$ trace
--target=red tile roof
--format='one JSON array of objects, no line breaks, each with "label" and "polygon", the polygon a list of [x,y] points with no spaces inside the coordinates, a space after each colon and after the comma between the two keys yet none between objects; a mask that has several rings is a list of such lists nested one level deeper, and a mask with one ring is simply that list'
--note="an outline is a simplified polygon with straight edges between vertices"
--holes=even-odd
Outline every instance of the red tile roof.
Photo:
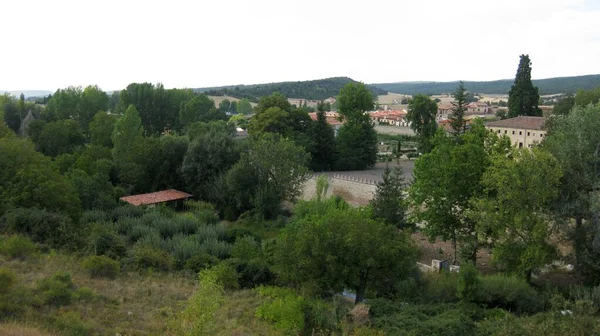
[{"label": "red tile roof", "polygon": [[518,116],[518,117],[502,120],[490,122],[484,125],[487,127],[497,127],[510,128],[523,129],[538,130],[542,130],[545,121],[545,117],[525,116]]},{"label": "red tile roof", "polygon": [[[326,120],[329,125],[334,126],[344,124],[337,118],[339,118],[339,114],[335,112],[326,112]],[[308,113],[310,117],[313,121],[317,121],[318,120],[317,113],[315,112],[312,112]]]},{"label": "red tile roof", "polygon": [[173,189],[169,189],[171,190],[167,190],[156,192],[122,197],[119,199],[135,206],[144,205],[154,204],[183,199],[186,199],[193,196],[193,195]]}]

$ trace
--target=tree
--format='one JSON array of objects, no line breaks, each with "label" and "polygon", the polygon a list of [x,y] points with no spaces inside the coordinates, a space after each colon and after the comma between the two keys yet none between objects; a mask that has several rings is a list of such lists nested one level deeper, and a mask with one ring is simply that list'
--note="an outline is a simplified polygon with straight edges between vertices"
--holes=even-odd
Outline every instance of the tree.
[{"label": "tree", "polygon": [[50,159],[35,151],[31,142],[15,137],[9,138],[0,138],[0,218],[7,209],[20,207],[27,208],[35,207],[69,215],[72,218],[78,218],[81,212],[81,204],[73,187],[66,178],[54,171]]},{"label": "tree", "polygon": [[124,182],[130,185],[135,185],[141,178],[145,172],[145,168],[136,161],[136,156],[140,155],[140,146],[143,140],[142,135],[144,131],[140,117],[135,106],[130,105],[123,116],[116,121],[112,136],[114,146],[112,150],[113,158],[119,171],[119,179]]},{"label": "tree", "polygon": [[219,104],[219,111],[225,113],[230,111],[231,103],[228,99],[223,99]]},{"label": "tree", "polygon": [[[300,194],[304,183],[308,177],[308,171],[307,167],[310,157],[303,149],[290,140],[271,133],[265,133],[251,141],[249,150],[243,152],[240,159],[232,168],[228,174],[227,181],[229,188],[236,196],[239,205],[248,201],[264,218],[271,218],[279,212],[282,201],[294,201]],[[249,186],[248,181],[255,182]],[[244,200],[245,196],[250,198]]]},{"label": "tree", "polygon": [[408,102],[408,112],[406,117],[410,124],[410,128],[417,134],[419,141],[419,151],[423,153],[428,153],[431,149],[431,138],[435,135],[437,128],[436,116],[437,114],[437,104],[427,96],[422,94],[418,94]]},{"label": "tree", "polygon": [[337,170],[363,170],[374,166],[377,160],[377,134],[367,115],[362,117],[363,120],[349,119],[338,131],[335,144],[336,152],[336,161],[335,166]]},{"label": "tree", "polygon": [[509,92],[509,98],[508,102],[509,112],[509,117],[524,116],[541,116],[542,112],[538,106],[540,95],[539,97],[538,88],[533,86],[531,79],[531,62],[528,55],[521,55],[514,83]]},{"label": "tree", "polygon": [[471,129],[461,136],[461,141],[454,141],[446,136],[443,132],[439,132],[433,140],[434,148],[431,152],[423,155],[417,159],[413,173],[414,181],[409,190],[409,200],[414,210],[412,214],[414,223],[425,222],[424,232],[432,239],[439,237],[451,241],[454,249],[454,258],[453,262],[457,262],[458,243],[462,244],[464,255],[475,264],[478,245],[477,232],[474,221],[466,215],[472,207],[471,200],[480,196],[484,190],[481,181],[483,174],[490,163],[490,156],[496,153],[506,153],[511,144],[507,138],[498,139],[496,135],[486,130],[480,122],[475,124]]},{"label": "tree", "polygon": [[158,158],[147,163],[154,169],[149,169],[152,180],[151,190],[178,189],[187,188],[181,173],[184,159],[188,150],[189,145],[189,141],[187,137],[169,134],[159,137],[156,152]]},{"label": "tree", "polygon": [[573,243],[578,269],[592,281],[600,284],[600,279],[597,275],[600,270],[600,263],[597,258],[600,254],[600,249],[595,246],[593,242],[600,238],[600,233],[597,221],[598,212],[594,209],[594,203],[600,183],[600,158],[598,154],[598,147],[600,143],[600,133],[596,131],[600,126],[600,106],[575,106],[569,114],[552,122],[547,137],[542,144],[543,148],[549,151],[559,162],[563,173],[560,189],[559,197],[553,206],[554,213],[559,217],[567,221],[574,218],[575,224],[573,238]]},{"label": "tree", "polygon": [[555,105],[553,109],[553,114],[556,115],[568,115],[571,110],[575,104],[575,97],[572,95],[567,95],[563,97],[562,97]]},{"label": "tree", "polygon": [[215,110],[214,101],[204,94],[199,94],[184,105],[180,112],[179,119],[182,126],[186,127],[195,122],[207,122],[215,120],[226,120],[225,114],[223,111]]},{"label": "tree", "polygon": [[256,135],[268,132],[271,133],[275,133],[288,136],[291,130],[291,126],[289,123],[289,112],[285,111],[278,107],[271,107],[259,113],[258,113],[250,120],[248,128],[249,134]]},{"label": "tree", "polygon": [[109,96],[97,86],[93,86],[89,85],[82,91],[79,112],[76,118],[76,120],[79,124],[82,130],[86,131],[88,130],[88,126],[98,112],[103,111],[107,111],[109,106]]},{"label": "tree", "polygon": [[558,194],[558,186],[562,175],[558,161],[550,154],[537,148],[515,150],[512,156],[500,155],[494,156],[492,163],[485,173],[482,179],[487,196],[478,201],[473,215],[484,230],[490,232],[494,242],[493,255],[494,259],[504,265],[508,271],[524,276],[530,282],[532,271],[550,262],[555,254],[554,249],[548,242],[551,231],[550,218],[547,210]]},{"label": "tree", "polygon": [[373,107],[374,103],[372,94],[363,83],[349,83],[342,88],[338,97],[338,111],[345,121],[344,125],[340,128],[336,139],[337,157],[336,169],[347,170],[356,170],[365,169],[371,167],[376,163],[377,157],[377,134],[366,112],[370,111]]},{"label": "tree", "polygon": [[222,120],[217,121],[203,122],[196,122],[188,126],[187,132],[190,142],[198,137],[211,132],[222,133],[232,136],[235,134],[235,125],[230,122],[226,122]]},{"label": "tree", "polygon": [[455,101],[451,102],[452,106],[452,114],[449,119],[452,128],[452,132],[455,136],[464,133],[466,130],[466,120],[464,119],[464,115],[467,109],[467,92],[464,86],[464,84],[461,80],[457,89],[454,94],[454,100]]},{"label": "tree", "polygon": [[95,115],[93,119],[89,125],[89,129],[91,137],[91,143],[110,148],[113,146],[112,137],[113,130],[115,126],[117,118],[113,115],[102,111]]},{"label": "tree", "polygon": [[237,104],[237,112],[244,115],[251,114],[252,112],[252,107],[249,100],[245,98],[243,99],[241,99]]},{"label": "tree", "polygon": [[51,121],[77,118],[80,112],[81,105],[82,87],[71,87],[73,86],[62,89],[58,89],[52,97],[47,103],[45,112],[47,121]]},{"label": "tree", "polygon": [[268,109],[273,107],[277,107],[284,111],[289,112],[292,110],[292,106],[289,102],[285,96],[277,92],[276,92],[268,96],[264,96],[260,98],[258,103],[255,109],[255,114],[260,114]]},{"label": "tree", "polygon": [[220,131],[212,131],[201,134],[191,142],[183,161],[181,168],[181,173],[184,179],[185,184],[194,195],[200,199],[215,202],[221,201],[223,197],[220,193],[225,191],[215,187],[218,180],[239,160],[239,152],[232,137],[228,133]]},{"label": "tree", "polygon": [[404,196],[403,193],[406,185],[401,166],[392,170],[386,167],[382,176],[383,180],[377,184],[377,189],[371,203],[374,218],[379,219],[387,223],[395,226],[399,228],[404,228],[406,225],[405,213],[406,207],[403,200]]},{"label": "tree", "polygon": [[311,127],[309,131],[311,142],[310,148],[311,158],[310,168],[314,171],[326,171],[330,170],[335,162],[335,131],[327,122],[326,116],[324,111],[319,111],[317,114],[317,121],[311,124]]},{"label": "tree", "polygon": [[596,87],[595,89],[589,90],[579,90],[575,96],[574,104],[584,107],[588,105],[589,104],[595,104],[599,102],[600,100],[600,87]]},{"label": "tree", "polygon": [[59,121],[51,122],[45,125],[36,142],[36,146],[39,151],[46,155],[54,157],[64,153],[70,153],[84,145],[85,138],[81,132],[77,123],[73,120],[61,120]]},{"label": "tree", "polygon": [[6,124],[13,132],[17,133],[21,125],[22,119],[17,104],[11,96],[6,94],[2,98],[2,105],[0,105],[3,113],[3,120]]},{"label": "tree", "polygon": [[398,280],[405,278],[414,267],[416,259],[416,249],[408,236],[396,230],[393,226],[371,219],[366,211],[359,209],[331,209],[321,216],[314,214],[294,219],[280,234],[277,241],[276,260],[276,269],[282,280],[299,285],[321,296],[330,296],[350,287],[356,291],[355,304],[364,301],[366,289],[372,289],[381,295],[391,293],[390,284],[396,284]]}]

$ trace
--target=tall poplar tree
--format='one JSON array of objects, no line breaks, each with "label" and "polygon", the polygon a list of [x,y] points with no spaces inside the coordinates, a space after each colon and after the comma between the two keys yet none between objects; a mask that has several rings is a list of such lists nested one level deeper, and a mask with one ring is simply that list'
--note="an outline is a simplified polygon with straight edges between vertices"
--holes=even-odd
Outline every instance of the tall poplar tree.
[{"label": "tall poplar tree", "polygon": [[528,55],[521,55],[519,65],[514,83],[509,92],[509,98],[508,102],[509,112],[509,117],[524,116],[541,116],[542,112],[538,106],[540,97],[538,92],[538,88],[533,86],[531,79],[531,62]]}]

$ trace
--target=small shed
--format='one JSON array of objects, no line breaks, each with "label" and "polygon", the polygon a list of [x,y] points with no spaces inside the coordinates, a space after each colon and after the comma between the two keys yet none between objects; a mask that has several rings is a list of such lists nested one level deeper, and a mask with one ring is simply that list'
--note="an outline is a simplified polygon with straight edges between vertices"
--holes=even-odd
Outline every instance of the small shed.
[{"label": "small shed", "polygon": [[175,202],[177,205],[181,205],[183,201],[193,196],[193,195],[180,191],[173,189],[161,191],[156,192],[143,194],[133,195],[121,197],[120,200],[135,206],[146,205],[153,205],[161,203]]}]

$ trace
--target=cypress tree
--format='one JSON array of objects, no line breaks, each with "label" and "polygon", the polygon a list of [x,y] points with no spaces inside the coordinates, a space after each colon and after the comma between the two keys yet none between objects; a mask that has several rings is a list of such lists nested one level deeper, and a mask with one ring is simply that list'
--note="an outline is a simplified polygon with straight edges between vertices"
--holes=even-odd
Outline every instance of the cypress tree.
[{"label": "cypress tree", "polygon": [[459,135],[465,132],[466,128],[466,120],[464,119],[464,115],[467,109],[467,92],[464,87],[464,83],[461,81],[458,88],[454,94],[454,101],[450,104],[452,104],[452,114],[450,118],[449,117],[453,135]]},{"label": "cypress tree", "polygon": [[509,112],[509,117],[524,116],[541,116],[542,112],[538,106],[540,97],[538,92],[538,88],[533,86],[531,79],[531,62],[528,55],[521,55],[519,64],[514,83],[509,92],[509,98],[508,102]]},{"label": "cypress tree", "polygon": [[317,113],[317,121],[312,123],[310,131],[311,139],[311,148],[310,150],[312,158],[310,165],[310,168],[314,171],[327,171],[331,169],[335,159],[335,134],[334,130],[327,122],[325,111],[320,107],[323,105],[319,105],[320,110]]},{"label": "cypress tree", "polygon": [[402,193],[405,187],[405,180],[403,175],[403,171],[401,167],[396,167],[393,171],[387,166],[382,177],[384,179],[377,184],[377,190],[371,203],[373,210],[373,215],[375,218],[384,220],[386,223],[394,225],[399,228],[403,228],[406,226],[405,211],[405,207]]}]

